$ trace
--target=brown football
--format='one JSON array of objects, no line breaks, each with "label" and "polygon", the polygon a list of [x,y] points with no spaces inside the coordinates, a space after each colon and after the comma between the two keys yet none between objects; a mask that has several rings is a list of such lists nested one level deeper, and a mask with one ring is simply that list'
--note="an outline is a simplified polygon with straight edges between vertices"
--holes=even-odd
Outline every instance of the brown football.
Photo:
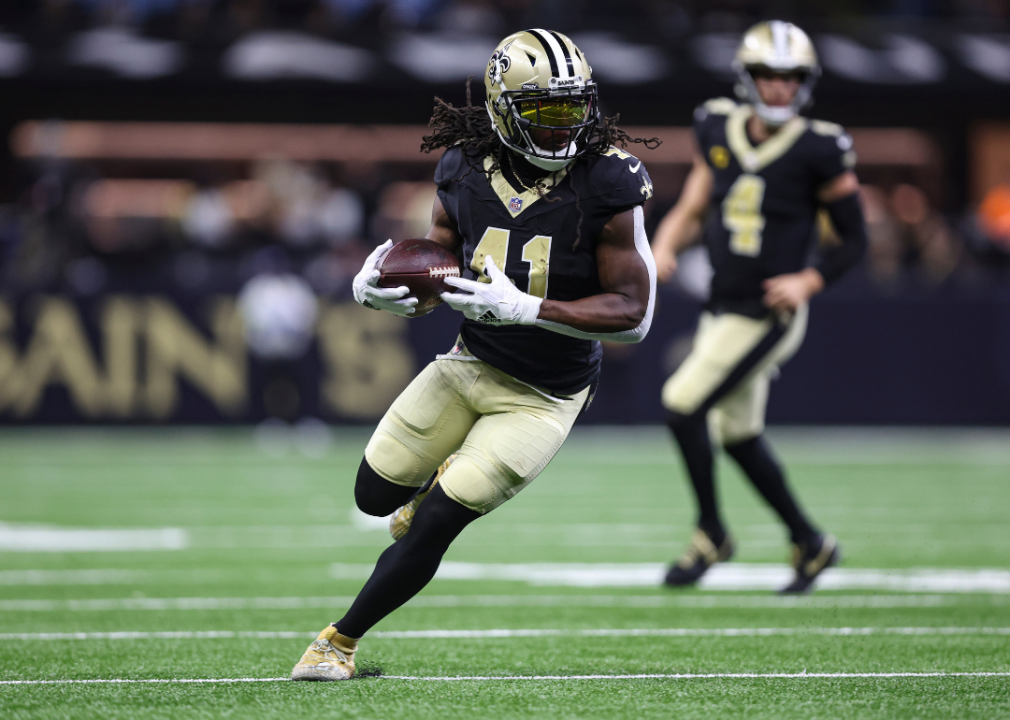
[{"label": "brown football", "polygon": [[424,315],[443,302],[439,293],[446,291],[451,292],[455,289],[442,282],[447,276],[460,277],[461,271],[460,262],[452,252],[443,246],[433,241],[425,239],[407,239],[395,244],[379,264],[380,277],[378,283],[380,287],[393,287],[406,286],[411,290],[410,295],[419,299],[413,317]]}]

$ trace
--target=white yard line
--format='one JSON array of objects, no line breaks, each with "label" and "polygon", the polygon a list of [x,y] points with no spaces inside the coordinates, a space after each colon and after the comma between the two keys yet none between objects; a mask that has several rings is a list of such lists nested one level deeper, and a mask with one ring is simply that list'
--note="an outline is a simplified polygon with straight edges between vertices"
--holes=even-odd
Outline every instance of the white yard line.
[{"label": "white yard line", "polygon": [[905,672],[883,673],[803,673],[682,673],[660,674],[596,675],[549,676],[379,676],[379,679],[421,681],[480,681],[513,680],[541,681],[550,680],[558,681],[573,680],[623,680],[646,679],[780,679],[855,678],[920,678],[973,677],[1010,677],[1010,672]]},{"label": "white yard line", "polygon": [[857,636],[886,635],[924,636],[937,635],[1010,635],[1010,627],[883,627],[787,628],[673,628],[561,630],[551,629],[451,630],[388,631],[372,633],[368,636],[395,639],[504,638],[563,637],[751,637],[811,635],[853,637]]},{"label": "white yard line", "polygon": [[[879,673],[686,673],[607,675],[527,676],[409,676],[385,675],[374,678],[378,680],[422,681],[432,682],[461,681],[491,682],[496,681],[561,681],[584,680],[610,681],[619,680],[660,679],[682,680],[695,679],[862,679],[1010,677],[1010,672],[901,672]],[[116,679],[0,680],[0,685],[133,684],[197,684],[287,682],[289,678],[219,678],[175,679]]]},{"label": "white yard line", "polygon": [[759,679],[810,680],[820,678],[1009,678],[1010,673],[679,673],[661,674],[635,675],[545,675],[513,676],[466,676],[456,677],[450,676],[436,677],[430,676],[388,675],[380,676],[378,680],[403,680],[443,682],[447,681],[546,680],[680,680]]},{"label": "white yard line", "polygon": [[52,685],[75,684],[205,684],[228,683],[256,683],[290,681],[290,678],[281,677],[277,678],[241,678],[177,679],[93,679],[71,680],[0,680],[0,685]]},{"label": "white yard line", "polygon": [[[966,604],[1004,607],[1010,603],[1010,596],[1003,594],[974,595],[960,594],[941,595],[935,594],[879,595],[748,596],[687,594],[668,593],[651,595],[503,595],[421,595],[410,600],[405,609],[484,607],[613,607],[719,609],[808,609],[861,608],[877,609],[960,606]],[[255,597],[121,598],[66,600],[40,599],[0,600],[0,612],[62,612],[251,610],[345,609],[354,601],[353,596],[331,596],[327,597]]]},{"label": "white yard line", "polygon": [[113,569],[44,570],[32,569],[28,570],[0,570],[0,586],[69,585],[94,585],[139,584],[155,575],[155,572]]},{"label": "white yard line", "polygon": [[[877,635],[900,636],[1010,636],[1010,627],[829,627],[823,628],[768,627],[762,628],[653,628],[613,629],[523,629],[451,630],[445,629],[398,631],[377,631],[369,634],[368,638],[391,639],[491,639],[565,637],[719,637],[821,636],[860,637]],[[35,633],[0,633],[0,641],[26,641],[192,639],[309,639],[316,637],[317,633],[300,631],[121,631],[117,632]]]},{"label": "white yard line", "polygon": [[73,528],[48,525],[29,525],[0,523],[0,552],[99,552],[122,551],[181,550],[189,546],[189,537],[186,531],[178,528],[106,529]]},{"label": "white yard line", "polygon": [[[441,564],[435,577],[439,580],[466,581],[513,581],[538,586],[606,587],[659,587],[667,570],[665,564],[653,563],[474,563],[446,561]],[[941,569],[929,568],[893,569],[863,569],[831,568],[818,579],[818,588],[822,590],[878,590],[900,592],[1010,593],[1010,569]],[[792,581],[794,570],[785,564],[722,563],[709,570],[699,583],[699,589],[727,591],[772,590],[782,587]],[[368,579],[374,565],[337,563],[330,566],[330,576],[337,579]]]},{"label": "white yard line", "polygon": [[163,639],[171,640],[234,639],[311,639],[317,636],[319,632],[289,631],[118,631],[114,632],[85,632],[63,633],[54,632],[44,633],[0,633],[0,641],[61,641],[116,640],[140,640]]}]

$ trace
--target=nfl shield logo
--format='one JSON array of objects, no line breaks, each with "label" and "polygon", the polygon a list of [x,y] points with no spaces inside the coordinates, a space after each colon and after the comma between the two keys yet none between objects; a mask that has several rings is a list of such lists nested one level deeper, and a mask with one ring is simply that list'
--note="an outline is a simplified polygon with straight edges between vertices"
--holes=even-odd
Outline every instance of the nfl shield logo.
[{"label": "nfl shield logo", "polygon": [[512,212],[517,212],[521,209],[523,200],[519,197],[512,197],[509,203],[509,207]]}]

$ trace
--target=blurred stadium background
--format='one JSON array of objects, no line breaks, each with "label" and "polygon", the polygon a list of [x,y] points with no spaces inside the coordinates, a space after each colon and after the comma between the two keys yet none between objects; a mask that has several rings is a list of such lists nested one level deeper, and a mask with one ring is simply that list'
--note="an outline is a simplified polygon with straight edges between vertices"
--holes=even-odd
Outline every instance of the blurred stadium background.
[{"label": "blurred stadium background", "polygon": [[[848,2],[640,0],[622,2],[426,0],[6,0],[0,11],[0,423],[240,423],[311,418],[329,423],[372,423],[423,363],[452,342],[458,317],[446,309],[412,322],[359,309],[350,299],[350,281],[369,249],[386,239],[422,235],[427,227],[435,161],[417,150],[436,95],[462,104],[467,75],[479,77],[498,38],[522,26],[556,27],[571,35],[592,61],[607,114],[620,112],[622,125],[665,140],[658,151],[640,151],[657,187],[646,213],[652,228],[678,195],[691,155],[691,109],[708,97],[733,94],[729,62],[741,31],[758,19],[784,15],[813,34],[825,69],[811,115],[845,124],[854,135],[872,243],[865,265],[816,302],[809,338],[772,393],[770,420],[777,423],[1004,424],[1010,421],[1010,7],[1008,0],[904,0]],[[704,289],[707,261],[696,253],[662,295],[659,319],[642,345],[607,348],[604,382],[586,423],[658,422],[658,387],[685,354]]]},{"label": "blurred stadium background", "polygon": [[[626,0],[622,2],[547,0],[1,0],[0,15],[0,423],[0,580],[0,714],[5,718],[137,718],[302,716],[308,699],[319,717],[566,717],[590,707],[599,717],[898,718],[1007,718],[1010,566],[1006,511],[1010,485],[1010,300],[1010,0]],[[307,687],[282,680],[320,624],[341,616],[389,539],[384,522],[352,508],[353,478],[371,427],[419,368],[454,340],[459,316],[444,308],[412,321],[358,307],[349,284],[371,247],[427,231],[436,159],[418,152],[435,96],[463,104],[467,76],[479,80],[497,40],[520,27],[553,27],[572,36],[592,62],[606,110],[634,134],[663,138],[660,149],[641,152],[657,191],[645,208],[650,231],[676,199],[691,162],[691,111],[709,97],[732,94],[731,58],[742,30],[772,16],[795,20],[813,36],[825,70],[811,116],[845,124],[854,138],[872,247],[863,265],[814,302],[808,339],[774,388],[770,431],[808,508],[842,541],[847,559],[810,599],[771,596],[788,575],[784,530],[728,463],[721,467],[721,491],[743,561],[718,567],[697,590],[672,594],[658,582],[691,530],[693,507],[676,455],[660,422],[659,385],[687,353],[709,271],[702,251],[686,255],[676,282],[661,288],[658,318],[643,344],[606,347],[603,384],[591,409],[543,478],[452,546],[441,576],[369,636],[358,659],[411,679]],[[417,682],[476,673],[501,680],[421,686]],[[663,679],[586,681],[597,673],[659,673]]]}]

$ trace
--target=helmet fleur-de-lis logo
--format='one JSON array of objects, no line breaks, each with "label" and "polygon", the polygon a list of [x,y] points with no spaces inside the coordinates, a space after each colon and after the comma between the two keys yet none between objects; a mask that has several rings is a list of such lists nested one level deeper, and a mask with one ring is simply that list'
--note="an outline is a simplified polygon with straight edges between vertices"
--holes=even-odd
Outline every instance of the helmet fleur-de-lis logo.
[{"label": "helmet fleur-de-lis logo", "polygon": [[489,78],[497,82],[501,75],[505,73],[510,69],[511,63],[511,59],[507,54],[511,44],[510,43],[499,50],[494,52],[491,57],[489,62],[488,71]]}]

